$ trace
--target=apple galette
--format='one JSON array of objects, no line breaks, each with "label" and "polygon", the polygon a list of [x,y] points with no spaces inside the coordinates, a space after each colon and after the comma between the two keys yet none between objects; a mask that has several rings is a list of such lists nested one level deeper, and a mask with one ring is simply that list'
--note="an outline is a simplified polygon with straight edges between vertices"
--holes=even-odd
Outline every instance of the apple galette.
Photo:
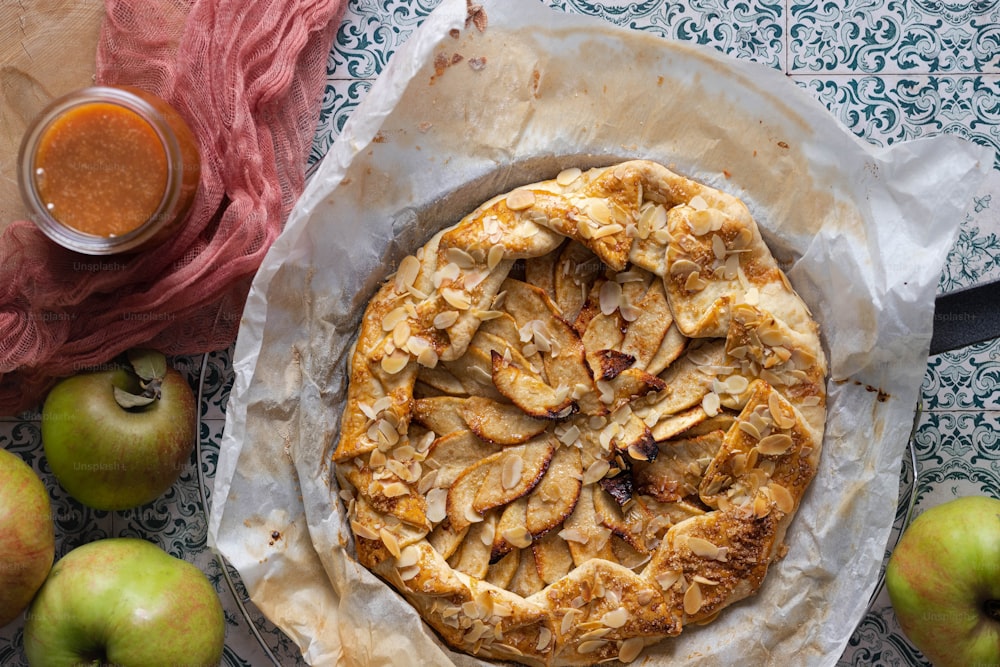
[{"label": "apple galette", "polygon": [[756,592],[771,562],[782,555],[784,535],[819,462],[826,404],[826,364],[816,324],[768,249],[749,211],[739,199],[677,175],[659,164],[639,160],[591,170],[567,169],[554,178],[491,199],[404,259],[368,305],[352,355],[347,402],[333,459],[361,563],[397,589],[449,646],[478,656],[539,665],[577,665],[636,659],[644,647],[714,618],[723,608]]}]

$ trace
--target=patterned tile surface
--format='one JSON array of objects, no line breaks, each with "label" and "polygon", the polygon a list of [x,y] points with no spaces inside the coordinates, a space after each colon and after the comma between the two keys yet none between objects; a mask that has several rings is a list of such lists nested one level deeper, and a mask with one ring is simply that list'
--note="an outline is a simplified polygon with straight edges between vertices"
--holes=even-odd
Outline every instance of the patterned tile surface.
[{"label": "patterned tile surface", "polygon": [[[941,133],[957,134],[987,146],[1000,147],[1000,0],[830,0],[821,4],[781,0],[607,0],[539,0],[560,10],[597,16],[612,23],[672,39],[695,42],[783,71],[858,136],[882,146]],[[228,629],[225,665],[302,665],[294,644],[248,603],[237,573],[222,566],[205,545],[205,520],[213,477],[232,375],[229,349],[202,357],[175,359],[194,387],[201,387],[202,434],[199,446],[177,486],[156,502],[132,512],[110,513],[87,510],[65,495],[52,478],[42,454],[37,413],[0,419],[0,444],[25,458],[45,479],[53,497],[59,556],[78,544],[108,536],[141,535],[198,564],[215,583],[226,605]],[[906,519],[911,492],[916,513],[960,494],[1000,494],[1000,340],[929,358],[922,389],[923,408],[913,442],[917,476],[905,460],[900,478],[901,502],[890,548]],[[347,119],[403,42],[437,4],[437,0],[351,0],[327,62],[328,83],[310,161],[314,166],[336,140]],[[1000,172],[995,171],[970,205],[939,282],[942,292],[1000,278]],[[880,590],[840,659],[840,665],[927,665],[900,631],[886,594]],[[23,623],[19,620],[0,630],[0,666],[25,666],[21,648]]]}]

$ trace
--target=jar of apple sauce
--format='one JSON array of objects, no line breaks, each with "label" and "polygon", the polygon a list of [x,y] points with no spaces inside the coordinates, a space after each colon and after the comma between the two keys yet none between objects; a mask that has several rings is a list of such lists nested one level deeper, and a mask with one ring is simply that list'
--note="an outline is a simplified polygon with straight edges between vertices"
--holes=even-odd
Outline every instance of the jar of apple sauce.
[{"label": "jar of apple sauce", "polygon": [[80,90],[53,101],[33,122],[24,136],[19,155],[18,185],[34,222],[50,239],[69,249],[93,256],[143,250],[155,246],[177,232],[187,216],[199,184],[200,161],[196,139],[181,115],[163,100],[141,89],[125,86],[98,86]]}]

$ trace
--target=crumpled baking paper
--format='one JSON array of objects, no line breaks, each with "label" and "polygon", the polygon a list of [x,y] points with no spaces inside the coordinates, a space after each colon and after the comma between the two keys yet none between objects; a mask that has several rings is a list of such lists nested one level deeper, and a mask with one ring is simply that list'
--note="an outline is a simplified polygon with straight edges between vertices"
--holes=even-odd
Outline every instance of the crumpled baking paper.
[{"label": "crumpled baking paper", "polygon": [[855,138],[818,104],[778,72],[691,45],[614,27],[598,20],[553,12],[533,0],[494,0],[468,23],[466,0],[445,0],[401,48],[346,125],[267,256],[254,282],[234,355],[235,373],[212,499],[210,541],[239,571],[256,606],[295,640],[312,665],[474,665],[482,662],[445,649],[402,598],[356,563],[329,462],[345,397],[349,349],[368,299],[401,258],[490,196],[556,174],[562,167],[600,165],[638,156],[739,196],[749,205],[779,262],[819,321],[830,364],[829,412],[821,466],[787,535],[788,555],[772,567],[759,594],[728,609],[711,625],[691,628],[647,651],[648,665],[835,664],[861,617],[876,583],[895,516],[901,458],[912,424],[930,338],[936,284],[966,206],[992,162],[991,151],[947,135],[878,149]]}]

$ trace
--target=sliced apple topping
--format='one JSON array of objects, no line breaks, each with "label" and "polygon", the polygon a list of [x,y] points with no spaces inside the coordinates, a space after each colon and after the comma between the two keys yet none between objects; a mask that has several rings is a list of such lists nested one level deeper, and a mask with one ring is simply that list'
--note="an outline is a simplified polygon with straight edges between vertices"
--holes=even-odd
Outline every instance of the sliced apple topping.
[{"label": "sliced apple topping", "polygon": [[492,351],[492,373],[493,383],[501,394],[509,399],[526,413],[535,418],[555,420],[565,419],[577,411],[578,407],[571,396],[569,387],[563,386],[555,388],[540,380],[537,375],[523,370],[506,360],[498,352]]},{"label": "sliced apple topping", "polygon": [[543,432],[548,427],[548,421],[532,417],[515,405],[501,403],[480,397],[472,397],[462,402],[458,409],[459,414],[466,425],[480,438],[485,441],[502,445],[513,445],[523,443]]},{"label": "sliced apple topping", "polygon": [[520,446],[508,447],[498,454],[489,466],[488,472],[475,496],[472,507],[478,513],[483,513],[490,509],[507,504],[528,493],[539,483],[546,471],[555,451],[555,446],[551,438],[544,437]]}]

